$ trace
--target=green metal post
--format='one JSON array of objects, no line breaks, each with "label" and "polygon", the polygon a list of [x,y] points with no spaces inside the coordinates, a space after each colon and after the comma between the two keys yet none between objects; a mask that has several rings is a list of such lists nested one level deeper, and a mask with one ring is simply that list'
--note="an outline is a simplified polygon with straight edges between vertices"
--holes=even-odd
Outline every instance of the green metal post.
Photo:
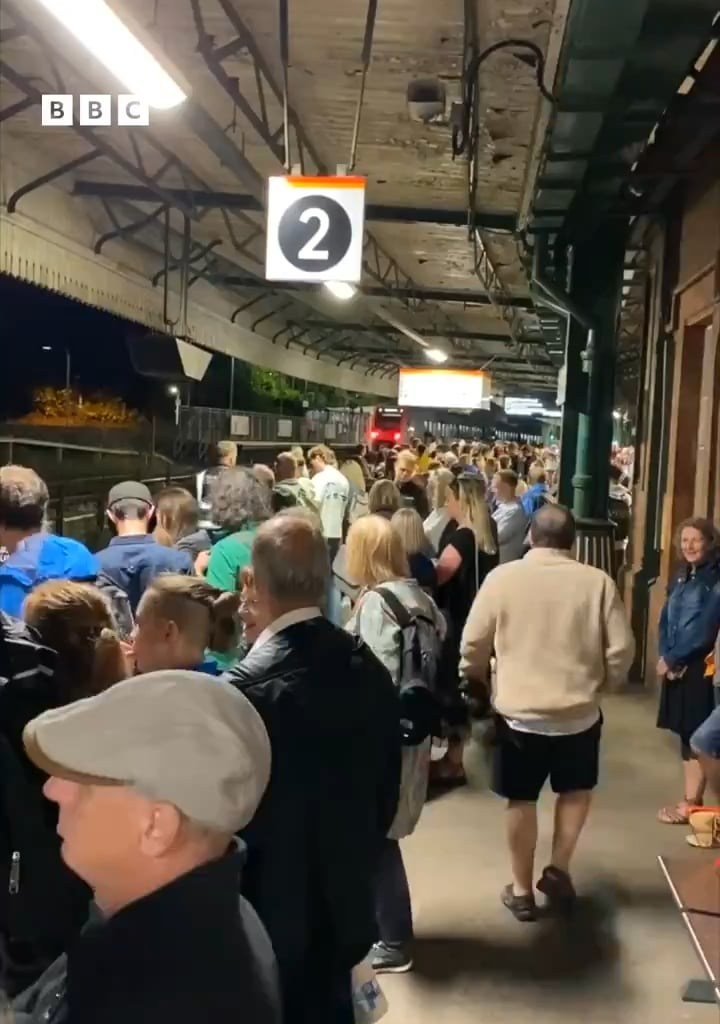
[{"label": "green metal post", "polygon": [[595,235],[576,250],[573,300],[586,311],[596,330],[588,333],[579,327],[580,334],[585,334],[585,344],[582,356],[587,392],[585,410],[578,417],[575,469],[573,481],[573,510],[576,516],[583,518],[605,519],[607,515],[610,452],[612,439],[612,421],[618,316],[622,285],[626,232],[626,223],[610,221],[601,227]]},{"label": "green metal post", "polygon": [[584,346],[587,332],[576,320],[571,319],[568,326],[565,363],[566,367],[565,396],[563,407],[559,487],[558,496],[561,503],[569,508],[574,505],[574,487],[573,482],[576,466],[576,456],[580,426],[580,421],[586,419],[585,412],[587,397],[587,380],[582,371],[581,352]]}]

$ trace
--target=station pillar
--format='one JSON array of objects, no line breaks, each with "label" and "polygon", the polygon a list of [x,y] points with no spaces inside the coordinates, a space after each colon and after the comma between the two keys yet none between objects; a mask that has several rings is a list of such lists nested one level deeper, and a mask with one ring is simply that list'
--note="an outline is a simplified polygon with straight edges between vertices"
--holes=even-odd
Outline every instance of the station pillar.
[{"label": "station pillar", "polygon": [[[581,356],[585,343],[587,333],[576,319],[570,319],[567,327],[565,361],[565,390],[562,411],[561,439],[558,496],[560,503],[570,508],[574,508],[574,481],[576,465],[580,421],[587,419],[587,376],[583,373]],[[583,422],[583,430],[586,426]]]},{"label": "station pillar", "polygon": [[568,386],[573,373],[573,385],[579,392],[573,403],[578,410],[575,449],[575,471],[572,480],[574,513],[579,518],[606,520],[609,484],[609,466],[612,436],[617,341],[626,236],[626,222],[610,220],[591,237],[576,248],[571,295],[574,303],[585,312],[594,329],[590,332],[575,320],[570,326],[568,343]]}]

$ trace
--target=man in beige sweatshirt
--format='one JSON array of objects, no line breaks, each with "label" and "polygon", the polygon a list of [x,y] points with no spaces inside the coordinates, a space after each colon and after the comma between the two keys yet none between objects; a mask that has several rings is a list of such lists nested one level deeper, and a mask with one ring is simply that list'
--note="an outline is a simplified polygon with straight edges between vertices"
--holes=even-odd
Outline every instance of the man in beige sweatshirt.
[{"label": "man in beige sweatshirt", "polygon": [[536,802],[548,777],[556,796],[555,828],[551,861],[536,886],[552,902],[567,908],[576,896],[570,876],[570,862],[586,820],[597,781],[602,718],[599,691],[623,685],[634,655],[634,641],[615,582],[599,569],[579,563],[574,559],[575,525],[571,512],[559,505],[546,505],[535,514],[530,531],[532,549],[524,559],[499,566],[487,577],[475,599],[462,636],[460,673],[473,682],[489,683],[491,655],[496,655],[496,669],[492,698],[497,720],[493,790],[508,801],[508,833],[513,879],[503,892],[503,902],[520,921],[536,919],[536,905],[533,893],[534,861],[538,832]]}]

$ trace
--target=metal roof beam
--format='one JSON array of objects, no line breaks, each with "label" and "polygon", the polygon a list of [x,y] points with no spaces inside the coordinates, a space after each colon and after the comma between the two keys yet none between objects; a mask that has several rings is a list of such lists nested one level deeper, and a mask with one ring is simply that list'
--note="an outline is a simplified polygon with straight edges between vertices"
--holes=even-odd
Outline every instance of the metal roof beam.
[{"label": "metal roof beam", "polygon": [[[414,287],[416,288],[393,288],[393,293],[398,297],[410,297],[437,303],[456,303],[471,307],[505,303],[521,309],[534,309],[533,300],[528,297],[506,297],[493,304],[487,295],[470,290]],[[317,287],[312,283],[266,282],[249,276],[216,274],[209,277],[212,283],[232,287],[265,288],[277,291],[304,291]],[[387,296],[387,289],[381,286],[363,285],[361,290],[367,297]],[[432,336],[438,336],[445,333],[436,330]],[[452,337],[455,327],[446,332]]]},{"label": "metal roof beam", "polygon": [[[424,223],[467,228],[467,212],[463,210],[453,210],[413,206],[403,207],[371,203],[366,205],[366,221],[401,223]],[[261,202],[253,195],[234,192],[178,188],[167,190],[181,200],[191,197],[194,205],[200,208],[223,208],[260,213],[264,212]],[[157,198],[156,194],[141,185],[82,180],[77,180],[73,188],[73,194],[80,196],[130,200],[134,202],[154,202]],[[480,212],[475,216],[475,226],[485,230],[501,232],[514,232],[516,225],[516,219],[513,213]]]},{"label": "metal roof beam", "polygon": [[[503,334],[469,330],[457,329],[452,336],[457,339],[483,341],[489,343],[506,343],[509,335]],[[306,324],[319,329],[332,328],[362,332],[370,329],[369,325],[359,322],[343,322],[312,320]],[[396,333],[396,329],[386,324],[379,325],[373,324],[372,329],[375,333],[388,334]],[[435,328],[420,328],[417,333],[430,338],[439,336]],[[523,344],[543,345],[544,341],[540,338],[523,338]]]},{"label": "metal roof beam", "polygon": [[[303,173],[326,174],[327,168],[320,153],[316,151],[297,114],[289,103],[285,80],[281,89],[273,72],[254,36],[239,14],[236,0],[217,0],[227,23],[223,26],[220,16],[213,16],[211,35],[206,25],[200,0],[190,0],[197,35],[198,49],[217,82],[257,131],[279,163],[289,167],[297,157]],[[402,269],[394,258],[384,251],[370,233],[366,232],[364,252],[364,269],[366,274],[375,278],[380,289],[377,294],[387,299],[417,299],[417,290],[413,281]],[[227,48],[218,53],[214,51],[215,41],[227,33],[237,35],[250,55],[256,74],[256,95],[251,103],[248,96],[239,90],[238,83],[223,66],[222,60]],[[392,315],[379,302],[371,306],[375,315],[389,322]],[[402,324],[402,331],[417,344],[421,344],[412,322]],[[279,141],[282,136],[286,138],[287,148],[293,152],[293,160],[288,163],[288,154],[280,151]],[[281,20],[281,48],[285,47],[284,16]],[[276,109],[269,111],[266,101],[272,98]],[[278,104],[283,117],[270,117],[278,114]],[[412,312],[412,305],[408,301],[405,308]],[[449,326],[444,333],[452,334]],[[205,139],[212,149],[211,140]]]}]

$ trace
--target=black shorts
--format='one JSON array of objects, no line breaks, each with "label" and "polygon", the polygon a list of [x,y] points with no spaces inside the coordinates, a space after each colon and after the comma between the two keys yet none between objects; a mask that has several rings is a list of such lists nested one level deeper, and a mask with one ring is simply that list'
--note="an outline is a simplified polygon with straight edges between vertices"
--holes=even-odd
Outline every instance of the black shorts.
[{"label": "black shorts", "polygon": [[595,789],[599,773],[599,747],[602,728],[602,718],[590,729],[575,735],[546,736],[513,730],[498,715],[496,744],[494,753],[493,792],[511,801],[536,802],[549,776],[553,790],[556,794]]}]

